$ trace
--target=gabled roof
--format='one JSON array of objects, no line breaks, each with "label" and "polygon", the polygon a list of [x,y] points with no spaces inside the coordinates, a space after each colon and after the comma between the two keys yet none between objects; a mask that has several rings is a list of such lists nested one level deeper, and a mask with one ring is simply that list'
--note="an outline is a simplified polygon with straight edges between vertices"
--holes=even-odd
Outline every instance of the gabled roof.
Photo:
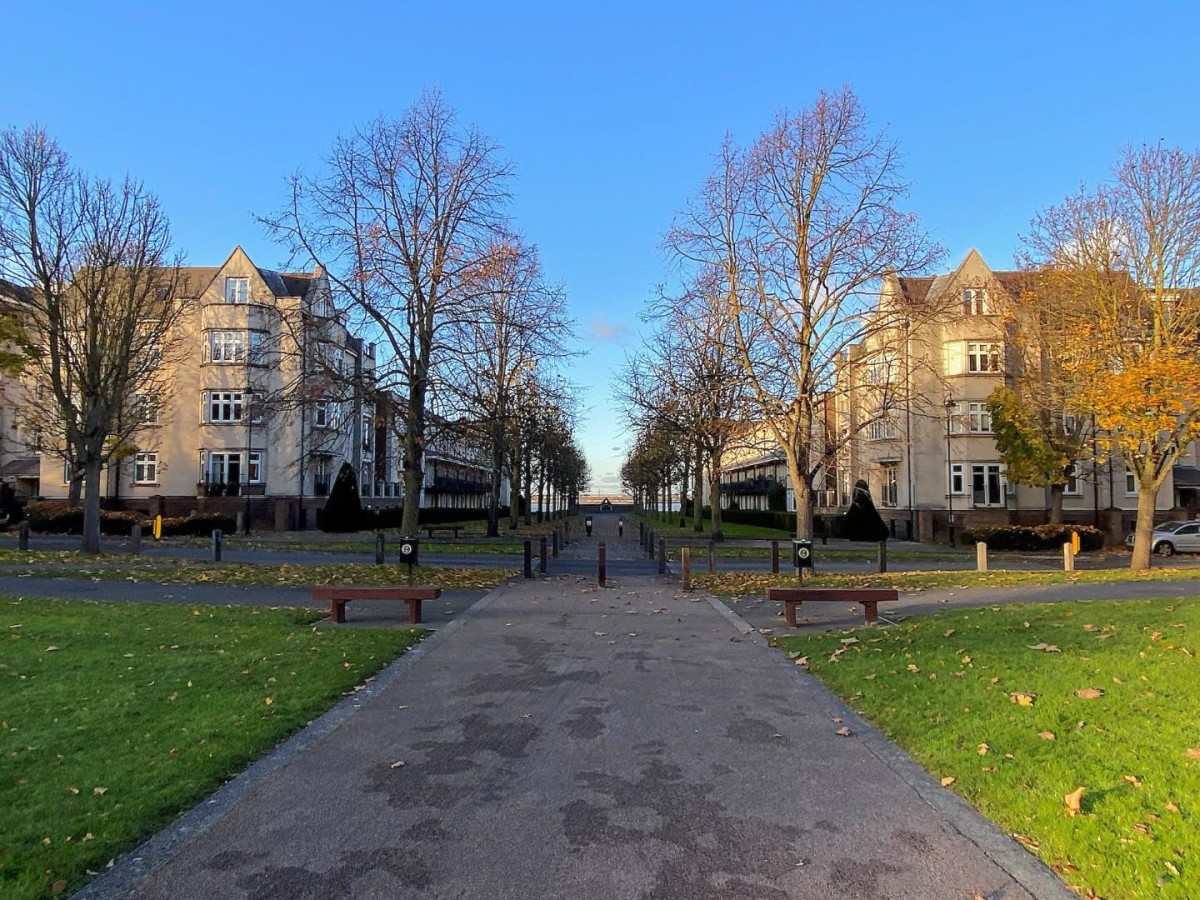
[{"label": "gabled roof", "polygon": [[988,272],[988,280],[995,283],[999,288],[1015,297],[1027,288],[1031,272],[1020,270],[996,271],[991,269],[976,250],[972,248],[952,272],[936,276],[910,277],[900,277],[896,279],[903,299],[910,303],[917,304],[936,297],[960,282],[965,287],[972,286],[972,279],[962,274],[970,262]]}]

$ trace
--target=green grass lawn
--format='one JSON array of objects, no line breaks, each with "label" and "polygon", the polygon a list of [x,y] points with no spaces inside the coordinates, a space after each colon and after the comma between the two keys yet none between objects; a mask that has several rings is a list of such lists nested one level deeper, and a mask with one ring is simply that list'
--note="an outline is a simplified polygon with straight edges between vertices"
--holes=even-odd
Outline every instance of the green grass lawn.
[{"label": "green grass lawn", "polygon": [[[193,584],[206,583],[235,586],[281,586],[300,587],[324,584],[386,585],[407,582],[408,567],[391,564],[379,566],[367,563],[278,564],[264,563],[215,563],[203,561],[111,555],[89,556],[73,551],[62,551],[15,564],[4,558],[5,574],[63,576],[62,562],[70,564],[71,577],[173,584]],[[489,589],[518,574],[518,570],[416,566],[413,571],[414,583],[439,586],[445,589]]]},{"label": "green grass lawn", "polygon": [[[899,590],[992,587],[1006,587],[1027,585],[1086,584],[1172,580],[1200,580],[1200,568],[1172,568],[1163,566],[1137,573],[1125,568],[1113,569],[1079,570],[1071,572],[1049,570],[933,571],[894,572],[881,574],[821,574],[805,577],[804,584],[811,587],[892,588]],[[693,575],[693,583],[700,589],[723,595],[760,595],[773,586],[797,587],[797,577],[790,572],[773,575],[767,572],[719,572]]]},{"label": "green grass lawn", "polygon": [[[1200,718],[1196,717],[1200,687],[1200,604],[1192,599],[1008,606],[939,613],[886,629],[780,638],[778,643],[946,784],[1049,864],[1069,884],[1104,898],[1200,897]],[[1083,788],[1078,813],[1072,816],[1067,796]]]},{"label": "green grass lawn", "polygon": [[304,725],[420,639],[418,629],[320,629],[309,626],[323,611],[115,604],[0,598],[0,867],[0,895],[9,900],[48,897],[76,888],[87,877],[204,797],[283,738]]}]

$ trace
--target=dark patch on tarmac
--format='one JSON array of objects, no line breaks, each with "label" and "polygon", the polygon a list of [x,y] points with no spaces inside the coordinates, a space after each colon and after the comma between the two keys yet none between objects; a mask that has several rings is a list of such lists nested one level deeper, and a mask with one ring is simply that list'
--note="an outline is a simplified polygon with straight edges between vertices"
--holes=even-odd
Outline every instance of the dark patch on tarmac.
[{"label": "dark patch on tarmac", "polygon": [[[461,734],[457,739],[438,741],[421,741],[411,745],[413,750],[425,754],[421,760],[404,760],[405,765],[395,768],[389,763],[376,766],[368,790],[384,793],[391,804],[401,808],[430,807],[447,811],[465,802],[478,805],[502,802],[507,795],[506,787],[516,774],[496,764],[496,757],[507,761],[526,758],[528,746],[543,734],[538,727],[526,721],[507,723],[496,722],[486,715],[475,713],[460,720]],[[479,771],[491,769],[490,777],[479,779]]]},{"label": "dark patch on tarmac", "polygon": [[713,784],[688,782],[678,766],[655,759],[644,764],[638,776],[626,779],[603,772],[580,772],[575,778],[602,798],[595,801],[576,799],[561,807],[563,836],[575,847],[632,845],[658,841],[673,849],[659,867],[653,884],[640,896],[657,900],[695,900],[699,898],[730,898],[740,900],[786,900],[787,892],[773,885],[779,879],[794,872],[803,861],[796,844],[806,831],[795,826],[772,824],[753,817],[736,818],[712,797]]},{"label": "dark patch on tarmac", "polygon": [[922,833],[904,829],[895,832],[894,835],[899,842],[919,853],[926,854],[932,852],[934,848],[934,844],[928,836]]},{"label": "dark patch on tarmac", "polygon": [[464,687],[455,692],[460,696],[477,696],[482,694],[515,693],[554,687],[573,682],[595,684],[604,681],[605,673],[601,671],[587,670],[556,672],[552,669],[549,660],[561,657],[558,646],[554,642],[514,636],[505,636],[504,643],[516,651],[519,659],[508,664],[508,672],[486,672],[476,676]]},{"label": "dark patch on tarmac", "polygon": [[[421,856],[413,851],[399,848],[384,847],[368,852],[352,851],[342,856],[342,864],[322,873],[296,866],[272,867],[238,879],[238,884],[246,893],[248,900],[328,900],[375,895],[385,875],[391,886],[424,889],[431,884],[429,869]],[[370,888],[358,881],[369,877]]]},{"label": "dark patch on tarmac", "polygon": [[843,896],[853,896],[874,897],[880,894],[879,883],[881,879],[901,873],[905,870],[876,859],[861,859],[842,857],[831,864],[829,877],[830,882],[839,886]]},{"label": "dark patch on tarmac", "polygon": [[604,705],[588,705],[579,707],[572,711],[571,718],[564,721],[563,727],[570,737],[582,739],[593,739],[599,737],[607,729],[601,717],[607,711],[608,707]]}]

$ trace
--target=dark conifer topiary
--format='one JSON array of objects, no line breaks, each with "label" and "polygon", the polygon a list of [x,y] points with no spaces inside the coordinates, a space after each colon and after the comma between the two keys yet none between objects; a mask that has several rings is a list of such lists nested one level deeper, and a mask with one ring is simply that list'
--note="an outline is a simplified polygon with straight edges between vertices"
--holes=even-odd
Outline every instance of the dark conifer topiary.
[{"label": "dark conifer topiary", "polygon": [[877,542],[886,541],[890,535],[889,529],[877,510],[870,495],[868,483],[861,479],[856,482],[851,503],[844,518],[843,533],[844,538],[855,541]]},{"label": "dark conifer topiary", "polygon": [[318,511],[317,520],[318,527],[324,532],[352,532],[359,529],[362,516],[361,502],[354,468],[348,463],[343,463],[332,485],[324,508]]}]

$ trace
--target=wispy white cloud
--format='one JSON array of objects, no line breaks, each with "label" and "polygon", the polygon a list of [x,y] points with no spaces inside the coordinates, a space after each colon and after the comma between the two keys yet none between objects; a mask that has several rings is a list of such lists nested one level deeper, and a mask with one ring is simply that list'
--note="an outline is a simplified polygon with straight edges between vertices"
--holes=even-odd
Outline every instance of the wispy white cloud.
[{"label": "wispy white cloud", "polygon": [[589,326],[587,336],[589,340],[600,342],[622,343],[633,334],[632,329],[624,322],[611,323],[604,313],[599,313],[593,319]]}]

